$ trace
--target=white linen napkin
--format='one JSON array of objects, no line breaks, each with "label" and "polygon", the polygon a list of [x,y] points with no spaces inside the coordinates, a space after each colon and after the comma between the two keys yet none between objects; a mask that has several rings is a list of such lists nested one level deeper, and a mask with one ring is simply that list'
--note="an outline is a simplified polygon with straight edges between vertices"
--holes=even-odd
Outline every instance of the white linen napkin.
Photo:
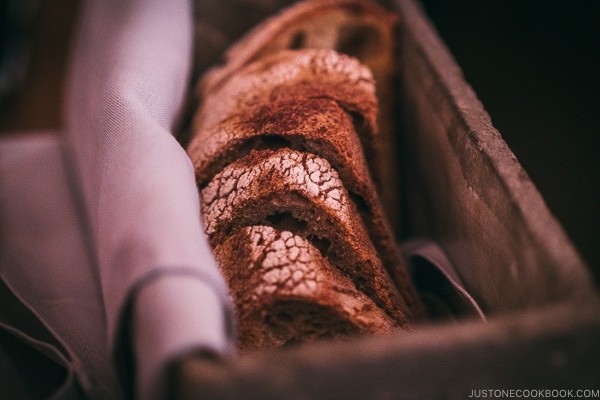
[{"label": "white linen napkin", "polygon": [[[97,259],[111,349],[118,349],[123,333],[130,332],[134,350],[136,393],[141,398],[160,397],[165,363],[184,352],[200,349],[223,355],[231,352],[233,340],[231,309],[226,289],[201,226],[198,194],[191,162],[171,131],[185,95],[192,63],[193,13],[188,0],[89,0],[82,3],[82,18],[76,32],[67,95],[66,122],[67,139],[79,171]],[[131,320],[123,312],[132,306]]]}]

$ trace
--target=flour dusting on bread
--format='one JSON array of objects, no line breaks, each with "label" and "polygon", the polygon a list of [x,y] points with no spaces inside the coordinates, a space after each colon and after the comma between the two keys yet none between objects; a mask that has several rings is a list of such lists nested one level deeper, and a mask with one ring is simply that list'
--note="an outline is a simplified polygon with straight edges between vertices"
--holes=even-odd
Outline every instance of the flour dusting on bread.
[{"label": "flour dusting on bread", "polygon": [[389,87],[393,70],[393,28],[395,17],[370,0],[310,0],[291,6],[254,28],[228,51],[225,63],[206,72],[198,87],[199,105],[192,122],[192,136],[186,151],[192,160],[200,193],[202,219],[213,250],[229,286],[238,317],[240,350],[252,351],[329,338],[347,338],[359,334],[408,331],[423,311],[397,246],[388,210],[393,191],[381,189],[392,182],[390,167],[391,103]]}]

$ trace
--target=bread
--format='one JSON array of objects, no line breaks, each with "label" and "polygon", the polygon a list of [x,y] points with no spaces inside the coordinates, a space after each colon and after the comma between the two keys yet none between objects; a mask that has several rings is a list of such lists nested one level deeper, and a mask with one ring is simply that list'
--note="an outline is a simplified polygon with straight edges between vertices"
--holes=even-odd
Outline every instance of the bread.
[{"label": "bread", "polygon": [[337,173],[327,161],[314,155],[284,148],[276,151],[269,150],[255,151],[225,167],[201,192],[201,209],[207,233],[212,245],[216,246],[225,241],[227,237],[241,228],[254,225],[270,225],[282,230],[289,230],[313,243],[331,264],[350,277],[358,289],[366,294],[401,326],[408,327],[411,315],[406,315],[407,306],[388,276],[364,227],[357,211]]},{"label": "bread", "polygon": [[[203,223],[236,304],[240,329],[240,347],[246,350],[264,349],[324,337],[341,337],[359,333],[410,330],[412,323],[421,317],[422,308],[401,257],[380,196],[382,187],[397,187],[389,174],[395,174],[389,150],[396,146],[379,133],[381,125],[390,129],[391,99],[380,86],[391,87],[393,66],[393,16],[367,0],[310,0],[289,8],[256,28],[229,51],[226,63],[211,70],[202,78],[198,91],[199,106],[193,118],[191,139],[186,149],[193,163],[200,193]],[[360,60],[340,52],[348,39],[363,41],[366,47],[353,48]],[[292,238],[294,246],[281,246]],[[298,281],[288,279],[295,271]]]},{"label": "bread", "polygon": [[242,352],[279,347],[297,343],[314,341],[326,338],[341,338],[368,333],[385,333],[394,331],[396,325],[392,319],[377,307],[369,297],[358,291],[350,279],[331,266],[316,248],[303,238],[288,231],[280,231],[268,226],[247,226],[236,232],[215,248],[215,254],[229,286],[234,289],[232,294],[239,323],[238,332],[239,347]]},{"label": "bread", "polygon": [[395,239],[371,176],[375,164],[367,165],[367,158],[378,159],[380,139],[377,132],[377,101],[374,82],[369,69],[354,59],[331,50],[285,50],[269,55],[242,68],[208,96],[194,119],[194,135],[187,149],[193,162],[199,186],[203,188],[215,173],[234,160],[246,154],[252,149],[285,147],[310,152],[328,160],[339,173],[359,211],[379,257],[395,283],[402,291],[410,309],[419,314],[417,296],[410,282],[403,262],[397,250]]}]

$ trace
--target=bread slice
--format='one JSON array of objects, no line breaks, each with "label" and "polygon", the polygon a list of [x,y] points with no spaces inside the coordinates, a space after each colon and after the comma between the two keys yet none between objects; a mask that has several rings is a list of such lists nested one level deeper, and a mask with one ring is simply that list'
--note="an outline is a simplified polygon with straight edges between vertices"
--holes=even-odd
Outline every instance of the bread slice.
[{"label": "bread slice", "polygon": [[[377,116],[378,104],[371,72],[356,60],[330,50],[308,50],[292,51],[286,50],[265,57],[240,69],[216,90],[206,97],[195,117],[192,126],[193,136],[187,148],[194,163],[196,174],[202,186],[218,166],[219,161],[224,161],[223,155],[232,145],[232,141],[239,141],[241,135],[261,135],[262,131],[248,131],[238,132],[240,117],[251,123],[250,118],[269,118],[272,122],[277,116],[271,108],[285,103],[290,104],[307,100],[322,99],[337,103],[343,110],[351,116],[367,159],[373,160],[378,151],[377,146]],[[281,128],[283,121],[278,121]]]},{"label": "bread slice", "polygon": [[325,258],[351,279],[358,289],[369,297],[401,326],[408,328],[411,318],[411,312],[404,299],[395,286],[380,260],[357,211],[337,173],[326,160],[309,153],[303,153],[285,148],[274,151],[268,150],[255,151],[227,166],[201,192],[201,209],[206,230],[212,245],[217,246],[222,243],[234,232],[243,227],[253,225],[269,225],[281,230],[288,230],[305,238],[321,251]]},{"label": "bread slice", "polygon": [[[322,97],[289,98],[283,99],[255,103],[230,112],[221,122],[209,127],[199,127],[196,139],[187,150],[194,165],[197,183],[201,187],[205,186],[215,175],[230,163],[254,150],[267,148],[274,149],[283,147],[315,153],[329,160],[352,186],[372,186],[370,173],[352,117],[334,100]],[[295,93],[295,85],[290,85],[289,92]],[[370,183],[357,183],[366,180]]]},{"label": "bread slice", "polygon": [[199,95],[203,97],[222,83],[244,66],[256,60],[286,49],[328,49],[357,58],[371,70],[377,78],[383,82],[394,72],[394,30],[397,19],[396,15],[381,7],[377,2],[369,0],[307,0],[298,2],[281,10],[257,25],[227,50],[223,66],[215,67],[205,75],[198,89]]},{"label": "bread slice", "polygon": [[288,231],[279,231],[269,226],[249,226],[232,233],[222,244],[216,246],[215,254],[230,289],[236,308],[238,320],[238,337],[239,347],[242,352],[268,349],[296,343],[316,341],[325,338],[343,338],[364,333],[386,333],[397,329],[394,321],[373,303],[371,299],[356,289],[352,281],[329,263],[313,245],[305,239]]}]

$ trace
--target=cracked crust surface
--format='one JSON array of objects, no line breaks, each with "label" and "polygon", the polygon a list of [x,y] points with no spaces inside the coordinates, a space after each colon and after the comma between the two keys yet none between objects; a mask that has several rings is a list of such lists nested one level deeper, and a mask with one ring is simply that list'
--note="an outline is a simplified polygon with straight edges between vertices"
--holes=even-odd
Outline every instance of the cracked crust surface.
[{"label": "cracked crust surface", "polygon": [[218,89],[206,98],[197,112],[192,124],[192,138],[186,149],[193,161],[196,173],[203,181],[210,173],[211,169],[207,167],[218,159],[231,139],[239,139],[240,133],[232,131],[231,126],[236,120],[236,116],[242,116],[281,104],[289,104],[294,102],[320,99],[336,104],[352,117],[363,150],[367,156],[367,160],[378,151],[377,129],[377,110],[378,104],[375,92],[375,85],[370,71],[355,59],[329,50],[287,50],[265,57],[239,70]]},{"label": "cracked crust surface", "polygon": [[389,74],[393,66],[393,30],[397,17],[372,1],[356,0],[309,0],[298,2],[281,10],[256,26],[228,49],[225,56],[225,64],[210,71],[205,76],[199,90],[208,93],[229,77],[233,73],[252,61],[286,49],[310,48],[319,49],[330,49],[356,57],[378,75]]},{"label": "cracked crust surface", "polygon": [[232,293],[239,321],[239,344],[242,351],[256,350],[282,346],[289,343],[313,341],[324,338],[333,338],[366,333],[385,333],[397,329],[394,321],[373,303],[371,299],[356,289],[352,281],[330,265],[317,249],[305,239],[288,231],[279,231],[269,226],[250,226],[241,229],[215,248],[215,253]]},{"label": "cracked crust surface", "polygon": [[[196,145],[188,149],[194,165],[199,186],[203,186],[218,172],[228,164],[246,154],[252,149],[283,147],[289,147],[296,150],[316,153],[327,159],[348,177],[348,181],[356,186],[358,181],[370,180],[370,174],[352,118],[336,101],[325,98],[292,98],[275,102],[271,101],[240,108],[230,113],[221,121],[215,125],[202,127],[202,131],[198,131],[198,140]],[[289,91],[294,94],[293,85]]]},{"label": "cracked crust surface", "polygon": [[409,309],[395,287],[381,262],[356,209],[337,173],[326,160],[312,154],[285,149],[275,151],[269,150],[255,151],[231,164],[215,177],[201,192],[201,208],[205,226],[211,242],[215,246],[225,241],[229,235],[244,226],[261,224],[274,226],[291,231],[313,241],[329,261],[353,280],[357,288],[368,295],[400,325],[407,327],[411,316],[407,314]]},{"label": "cracked crust surface", "polygon": [[[231,164],[218,174],[213,179],[201,192],[201,209],[206,230],[212,241],[217,243],[222,241],[231,224],[244,223],[241,219],[256,218],[258,214],[245,212],[250,205],[260,198],[285,196],[291,194],[308,199],[339,223],[339,229],[355,236],[351,231],[360,231],[360,224],[351,225],[358,220],[356,211],[337,173],[326,160],[309,153],[281,149],[276,151],[267,150],[255,151]],[[281,209],[289,207],[282,201],[280,206],[265,204],[263,213],[273,213],[272,206]],[[250,215],[245,217],[241,213]]]}]

